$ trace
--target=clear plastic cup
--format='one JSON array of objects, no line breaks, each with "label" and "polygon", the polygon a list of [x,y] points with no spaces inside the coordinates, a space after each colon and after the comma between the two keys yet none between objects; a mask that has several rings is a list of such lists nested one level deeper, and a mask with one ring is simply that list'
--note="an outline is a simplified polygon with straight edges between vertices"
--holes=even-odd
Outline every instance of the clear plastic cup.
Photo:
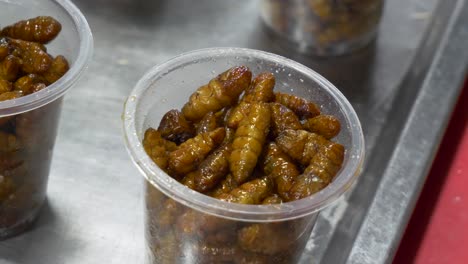
[{"label": "clear plastic cup", "polygon": [[382,14],[384,0],[281,0],[262,0],[261,16],[267,27],[287,45],[292,47],[300,52],[312,54],[320,56],[333,56],[346,54],[363,47],[369,44],[377,35],[378,27]]},{"label": "clear plastic cup", "polygon": [[62,97],[68,89],[74,85],[82,74],[90,60],[93,48],[92,35],[86,20],[77,7],[67,0],[22,0],[8,1],[0,0],[0,28],[18,21],[39,16],[52,16],[61,23],[62,29],[58,37],[47,45],[48,53],[55,55],[64,55],[70,64],[70,69],[62,78],[40,91],[12,100],[0,102],[0,240],[13,236],[27,229],[36,218],[45,199],[49,172],[62,103]]},{"label": "clear plastic cup", "polygon": [[[334,86],[314,71],[296,62],[280,56],[260,51],[240,48],[210,48],[186,53],[151,69],[137,84],[126,101],[123,118],[126,145],[131,157],[145,178],[146,210],[146,232],[148,263],[294,263],[299,259],[313,228],[318,212],[332,203],[348,190],[359,174],[364,156],[364,140],[359,120],[351,105]],[[297,95],[313,101],[320,105],[323,113],[333,114],[341,121],[342,131],[335,140],[347,147],[342,168],[331,184],[316,194],[300,200],[281,204],[269,205],[247,205],[224,202],[189,189],[169,176],[156,165],[144,151],[142,141],[146,129],[153,127],[157,128],[161,118],[169,109],[180,109],[196,89],[227,69],[238,65],[244,65],[250,68],[254,75],[266,71],[274,73],[276,78],[275,90]]]}]

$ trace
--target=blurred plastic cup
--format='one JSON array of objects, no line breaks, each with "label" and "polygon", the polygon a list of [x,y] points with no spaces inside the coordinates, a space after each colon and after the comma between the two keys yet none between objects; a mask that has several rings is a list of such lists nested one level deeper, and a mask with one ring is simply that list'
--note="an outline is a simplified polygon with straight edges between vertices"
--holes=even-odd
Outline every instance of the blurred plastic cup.
[{"label": "blurred plastic cup", "polygon": [[300,52],[312,54],[320,56],[332,56],[341,55],[352,52],[369,44],[376,36],[378,31],[378,27],[382,14],[383,4],[384,0],[263,0],[262,3],[261,13],[263,20],[269,29],[285,44]]},{"label": "blurred plastic cup", "polygon": [[[236,263],[295,263],[300,257],[313,228],[318,212],[336,200],[348,190],[359,174],[364,156],[364,141],[359,120],[350,104],[334,86],[314,71],[298,63],[280,56],[256,50],[236,48],[212,48],[186,53],[151,69],[138,83],[127,99],[123,115],[125,139],[130,156],[146,179],[146,237],[149,263],[221,263],[225,261]],[[170,109],[179,109],[197,88],[228,68],[244,65],[250,68],[254,75],[266,71],[274,73],[276,77],[276,91],[291,93],[311,100],[320,105],[323,113],[333,114],[341,121],[342,131],[336,140],[345,146],[346,150],[343,167],[330,185],[314,195],[297,201],[272,205],[247,205],[224,202],[189,189],[169,176],[156,165],[145,152],[141,143],[145,132],[150,127],[157,127],[162,116]]]},{"label": "blurred plastic cup", "polygon": [[49,54],[55,55],[64,55],[70,63],[70,69],[62,78],[40,91],[17,99],[0,102],[0,240],[13,236],[27,229],[36,218],[45,199],[49,172],[61,109],[63,96],[77,81],[85,69],[91,57],[93,47],[91,31],[83,15],[70,1],[62,0],[26,0],[0,1],[0,25],[5,26],[22,20],[39,16],[52,16],[61,23],[62,29],[58,37],[47,45]]}]

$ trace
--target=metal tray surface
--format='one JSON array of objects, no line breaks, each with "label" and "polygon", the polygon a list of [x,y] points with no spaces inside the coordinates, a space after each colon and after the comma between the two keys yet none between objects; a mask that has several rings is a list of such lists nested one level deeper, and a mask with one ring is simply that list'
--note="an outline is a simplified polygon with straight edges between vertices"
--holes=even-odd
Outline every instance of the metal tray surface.
[{"label": "metal tray surface", "polygon": [[128,156],[123,143],[120,118],[125,98],[143,73],[151,67],[183,52],[195,49],[217,46],[233,46],[253,48],[276,53],[298,61],[321,73],[331,81],[346,95],[357,111],[365,133],[367,158],[364,171],[351,193],[321,213],[302,259],[301,263],[387,263],[391,261],[421,188],[461,87],[468,60],[468,52],[465,46],[468,40],[468,5],[466,0],[387,0],[379,35],[374,43],[352,55],[326,59],[301,55],[286,47],[279,45],[275,38],[266,32],[259,16],[259,1],[196,1],[184,0],[162,1],[126,0],[74,0],[87,17],[95,38],[95,55],[86,75],[65,99],[48,188],[48,200],[34,228],[25,234],[0,243],[0,264],[95,264],[108,263],[113,264],[144,263],[142,178]]}]

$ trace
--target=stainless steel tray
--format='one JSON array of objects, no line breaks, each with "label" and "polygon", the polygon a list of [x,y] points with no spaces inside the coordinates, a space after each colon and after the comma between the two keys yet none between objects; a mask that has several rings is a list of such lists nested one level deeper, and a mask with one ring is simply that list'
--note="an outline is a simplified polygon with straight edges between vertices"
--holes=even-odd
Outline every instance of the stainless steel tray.
[{"label": "stainless steel tray", "polygon": [[47,203],[38,221],[32,230],[20,236],[0,243],[0,264],[43,264],[142,263],[144,254],[142,195],[142,181],[140,175],[129,159],[123,145],[120,117],[124,101],[135,83],[147,69],[185,51],[212,46],[235,46],[261,49],[289,57],[307,65],[323,74],[338,86],[353,104],[363,124],[367,145],[367,159],[364,172],[352,192],[332,207],[322,212],[301,263],[386,263],[391,261],[428,171],[465,76],[468,57],[466,46],[468,42],[468,5],[466,0],[387,0],[379,37],[375,43],[351,56],[345,56],[326,60],[300,55],[285,47],[279,46],[273,37],[265,33],[259,17],[259,1],[200,1],[180,0],[164,1],[124,0],[75,0],[87,17],[95,36],[95,56],[87,74],[66,98],[50,178]]}]

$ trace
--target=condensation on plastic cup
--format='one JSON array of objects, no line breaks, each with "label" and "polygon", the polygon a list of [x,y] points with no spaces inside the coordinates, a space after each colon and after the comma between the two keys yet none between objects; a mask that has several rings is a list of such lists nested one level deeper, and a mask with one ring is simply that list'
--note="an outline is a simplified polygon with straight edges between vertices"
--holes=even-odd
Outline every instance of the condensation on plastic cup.
[{"label": "condensation on plastic cup", "polygon": [[64,55],[70,63],[70,70],[57,81],[38,92],[12,100],[0,102],[0,132],[18,142],[18,149],[0,154],[0,187],[7,191],[7,196],[0,197],[0,240],[16,235],[29,228],[37,217],[45,199],[49,173],[61,109],[63,96],[77,81],[85,70],[92,56],[93,46],[92,33],[86,20],[77,7],[68,0],[46,0],[42,1],[24,0],[7,1],[0,0],[0,25],[4,26],[21,20],[39,16],[51,16],[57,19],[62,25],[62,29],[57,38],[47,45],[48,52],[54,56],[59,55]]},{"label": "condensation on plastic cup", "polygon": [[[133,160],[145,177],[166,195],[187,206],[210,214],[235,220],[260,221],[278,221],[292,219],[316,212],[327,206],[343,194],[352,184],[360,172],[364,156],[364,141],[360,122],[353,108],[340,91],[324,78],[314,71],[292,60],[266,52],[256,50],[237,48],[209,48],[183,54],[149,70],[137,84],[126,102],[123,117],[126,145]],[[255,74],[264,71],[271,71],[276,75],[277,83],[276,89],[302,96],[309,95],[311,100],[320,104],[325,113],[334,114],[341,120],[343,129],[336,141],[346,146],[346,153],[343,167],[330,185],[321,191],[309,197],[280,205],[264,206],[234,204],[221,201],[194,191],[190,190],[170,177],[157,166],[145,152],[141,143],[143,138],[144,131],[151,126],[157,126],[159,120],[166,111],[175,108],[180,108],[189,95],[205,82],[233,65],[247,65]],[[166,85],[172,84],[170,88],[159,84],[164,79]],[[181,72],[176,80],[173,76],[175,72]],[[191,71],[195,68],[202,68],[202,70]],[[153,106],[158,106],[159,110],[155,110]],[[281,77],[286,75],[287,81]]]}]

